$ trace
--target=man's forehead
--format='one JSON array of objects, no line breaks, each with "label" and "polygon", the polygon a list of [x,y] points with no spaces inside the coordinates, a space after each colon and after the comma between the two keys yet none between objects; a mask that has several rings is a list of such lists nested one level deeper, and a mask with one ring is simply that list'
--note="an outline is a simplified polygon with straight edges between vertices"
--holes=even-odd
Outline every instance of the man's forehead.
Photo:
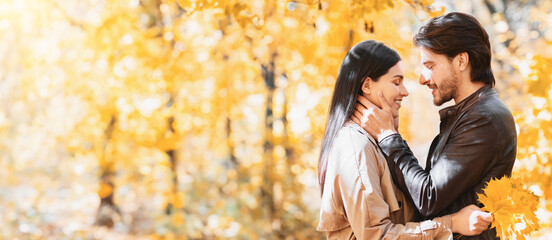
[{"label": "man's forehead", "polygon": [[422,64],[431,63],[438,63],[442,65],[443,64],[447,62],[447,60],[450,60],[446,55],[442,54],[438,54],[427,48],[420,48],[421,52],[420,56],[421,62]]},{"label": "man's forehead", "polygon": [[420,47],[421,53],[421,59],[422,63],[426,62],[427,61],[434,61],[436,60],[437,54],[436,54],[429,49],[422,47],[421,49]]}]

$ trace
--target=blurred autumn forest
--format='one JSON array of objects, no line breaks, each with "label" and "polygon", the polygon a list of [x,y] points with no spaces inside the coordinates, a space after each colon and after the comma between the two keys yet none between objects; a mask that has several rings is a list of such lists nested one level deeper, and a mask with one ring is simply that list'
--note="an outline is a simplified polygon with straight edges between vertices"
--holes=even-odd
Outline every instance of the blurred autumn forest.
[{"label": "blurred autumn forest", "polygon": [[533,238],[543,238],[552,233],[552,100],[552,2],[545,0],[472,0],[462,1],[416,0],[229,0],[225,1],[209,0],[1,0],[0,5],[0,225],[0,239],[322,239],[317,231],[319,194],[317,179],[317,161],[329,102],[340,63],[350,47],[361,40],[376,39],[394,48],[401,54],[407,74],[406,85],[410,93],[401,110],[401,132],[420,159],[424,159],[431,140],[438,131],[438,108],[432,106],[429,91],[416,82],[420,71],[418,50],[412,46],[411,37],[428,18],[450,11],[462,11],[477,16],[490,35],[493,51],[493,68],[498,80],[496,89],[514,114],[519,131],[518,154],[513,176],[523,176],[525,184],[541,198],[541,206],[537,212],[542,228]]}]

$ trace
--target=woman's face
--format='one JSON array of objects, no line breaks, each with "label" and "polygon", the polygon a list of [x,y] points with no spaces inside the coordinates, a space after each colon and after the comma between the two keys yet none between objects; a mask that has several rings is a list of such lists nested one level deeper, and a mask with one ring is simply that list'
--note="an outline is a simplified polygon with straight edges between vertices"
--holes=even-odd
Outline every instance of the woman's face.
[{"label": "woman's face", "polygon": [[389,70],[385,75],[381,76],[377,82],[376,82],[369,78],[365,79],[362,87],[363,95],[369,100],[376,105],[381,108],[381,105],[378,99],[379,92],[381,92],[387,103],[391,107],[392,111],[394,117],[398,117],[399,111],[401,104],[403,98],[409,94],[403,83],[404,73],[401,62],[400,60],[399,62],[389,69]]}]

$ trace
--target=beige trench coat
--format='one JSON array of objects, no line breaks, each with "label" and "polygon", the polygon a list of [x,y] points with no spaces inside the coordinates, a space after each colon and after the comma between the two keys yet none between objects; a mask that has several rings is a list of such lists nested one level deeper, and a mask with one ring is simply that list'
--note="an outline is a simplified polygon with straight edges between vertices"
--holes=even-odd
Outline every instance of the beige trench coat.
[{"label": "beige trench coat", "polygon": [[316,230],[325,232],[328,239],[452,239],[451,224],[451,219],[450,215],[422,222],[410,222],[414,216],[414,210],[411,204],[393,182],[386,160],[377,146],[375,140],[363,129],[353,122],[349,122],[338,132],[329,155],[323,194],[321,204],[319,225]]}]

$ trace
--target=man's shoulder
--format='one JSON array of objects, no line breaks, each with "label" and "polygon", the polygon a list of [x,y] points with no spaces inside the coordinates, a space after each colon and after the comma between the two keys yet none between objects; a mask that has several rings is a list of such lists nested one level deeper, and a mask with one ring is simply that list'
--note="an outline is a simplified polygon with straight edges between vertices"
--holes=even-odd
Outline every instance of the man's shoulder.
[{"label": "man's shoulder", "polygon": [[511,112],[508,108],[500,98],[497,93],[493,91],[495,94],[489,94],[485,96],[480,98],[467,112],[467,114],[472,115],[480,115],[485,116],[491,118],[514,118]]},{"label": "man's shoulder", "polygon": [[488,121],[496,128],[502,130],[499,132],[504,132],[505,129],[507,133],[508,132],[515,132],[515,122],[512,113],[499,97],[497,93],[491,94],[482,98],[467,111],[465,117],[470,118],[477,118],[484,119]]}]

